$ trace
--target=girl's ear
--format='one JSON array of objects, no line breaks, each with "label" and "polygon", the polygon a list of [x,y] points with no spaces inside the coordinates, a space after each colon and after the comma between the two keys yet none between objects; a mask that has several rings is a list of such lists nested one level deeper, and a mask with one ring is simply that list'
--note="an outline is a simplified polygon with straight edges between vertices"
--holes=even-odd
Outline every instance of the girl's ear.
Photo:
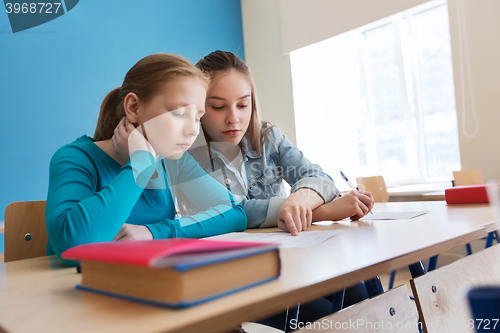
[{"label": "girl's ear", "polygon": [[139,101],[138,96],[134,93],[128,93],[125,97],[124,102],[124,106],[125,114],[131,124],[138,125],[138,117]]}]

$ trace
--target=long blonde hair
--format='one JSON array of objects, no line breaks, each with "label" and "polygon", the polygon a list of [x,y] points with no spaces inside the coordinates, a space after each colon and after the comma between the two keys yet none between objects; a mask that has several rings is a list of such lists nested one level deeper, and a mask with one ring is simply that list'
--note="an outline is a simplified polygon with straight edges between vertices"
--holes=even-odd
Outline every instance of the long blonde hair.
[{"label": "long blonde hair", "polygon": [[128,93],[135,93],[141,102],[147,102],[152,99],[162,86],[174,77],[181,76],[192,76],[200,78],[208,88],[209,79],[197,68],[181,56],[164,53],[160,53],[147,56],[136,63],[127,73],[121,87],[117,87],[107,94],[102,103],[96,128],[94,135],[94,139],[99,140],[106,140],[111,138],[116,127],[125,114],[123,102]]},{"label": "long blonde hair", "polygon": [[251,87],[251,98],[252,112],[248,128],[244,136],[250,143],[251,148],[258,153],[261,153],[263,140],[267,132],[272,126],[267,127],[266,131],[263,132],[263,127],[261,123],[257,106],[257,101],[255,85],[252,75],[247,65],[242,59],[230,52],[217,50],[211,53],[206,56],[197,62],[196,66],[211,79],[221,73],[235,70],[246,77]]}]

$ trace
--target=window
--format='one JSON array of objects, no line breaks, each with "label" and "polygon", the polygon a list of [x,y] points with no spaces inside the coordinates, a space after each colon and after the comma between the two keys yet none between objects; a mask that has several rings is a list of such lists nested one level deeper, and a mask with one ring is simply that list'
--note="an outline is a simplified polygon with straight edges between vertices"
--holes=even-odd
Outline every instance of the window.
[{"label": "window", "polygon": [[341,169],[351,177],[382,175],[388,185],[449,181],[452,177],[452,171],[461,169],[459,152],[447,3],[442,0],[435,0],[355,30],[309,46],[291,53],[292,77],[298,145],[311,160],[321,165],[331,175],[342,190],[343,183],[338,175]]}]

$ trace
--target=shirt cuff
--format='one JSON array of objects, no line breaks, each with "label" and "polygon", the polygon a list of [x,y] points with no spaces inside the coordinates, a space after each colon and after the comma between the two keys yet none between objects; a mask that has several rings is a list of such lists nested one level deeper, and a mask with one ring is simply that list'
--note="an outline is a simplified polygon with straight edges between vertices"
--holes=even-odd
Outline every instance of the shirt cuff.
[{"label": "shirt cuff", "polygon": [[176,222],[176,220],[170,220],[166,219],[166,220],[160,222],[149,224],[143,225],[147,227],[153,236],[153,239],[159,239],[176,238],[176,235],[175,230],[172,224]]},{"label": "shirt cuff", "polygon": [[270,198],[269,203],[267,214],[265,222],[259,228],[275,227],[278,225],[277,222],[277,217],[279,209],[282,204],[286,199],[287,198],[278,197],[274,197]]},{"label": "shirt cuff", "polygon": [[302,188],[307,188],[312,190],[316,192],[323,199],[324,203],[329,202],[336,198],[338,196],[339,192],[332,181],[320,178],[314,178],[310,177],[301,179],[294,184],[291,190],[291,194],[295,192]]}]

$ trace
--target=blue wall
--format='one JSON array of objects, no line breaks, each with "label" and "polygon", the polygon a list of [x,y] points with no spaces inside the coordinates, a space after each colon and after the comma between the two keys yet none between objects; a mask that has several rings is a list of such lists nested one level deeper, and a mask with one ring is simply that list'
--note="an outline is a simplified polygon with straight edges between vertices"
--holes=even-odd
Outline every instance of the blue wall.
[{"label": "blue wall", "polygon": [[5,208],[10,202],[26,200],[46,200],[48,180],[48,166],[52,155],[58,148],[84,134],[93,135],[101,101],[111,89],[120,86],[127,71],[141,58],[152,53],[167,52],[181,55],[194,63],[209,52],[219,49],[231,51],[244,58],[240,0],[105,0],[82,0],[70,11],[59,18],[34,28],[13,34],[5,10],[0,9],[0,176],[0,221],[3,220]]}]

